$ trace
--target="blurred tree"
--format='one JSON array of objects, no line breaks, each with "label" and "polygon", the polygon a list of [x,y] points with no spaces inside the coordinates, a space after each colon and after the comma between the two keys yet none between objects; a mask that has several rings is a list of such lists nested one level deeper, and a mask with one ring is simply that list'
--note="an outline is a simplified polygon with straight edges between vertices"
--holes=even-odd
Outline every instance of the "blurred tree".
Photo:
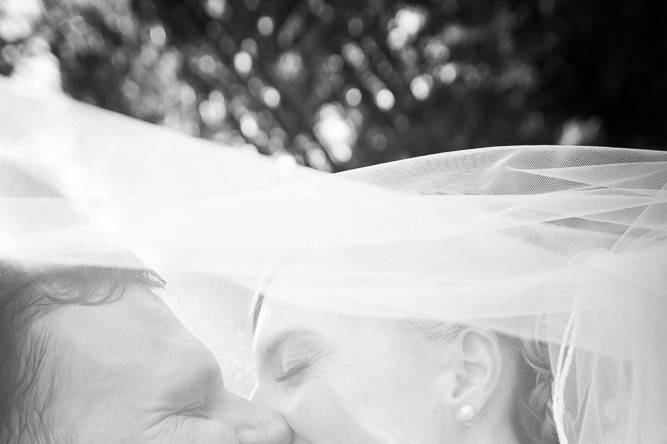
[{"label": "blurred tree", "polygon": [[34,51],[35,39],[46,43],[59,64],[63,89],[73,97],[133,116],[234,145],[254,146],[262,153],[294,156],[299,162],[323,169],[338,170],[441,151],[492,145],[553,143],[596,144],[661,148],[667,145],[667,126],[663,124],[662,107],[666,101],[667,5],[660,1],[546,0],[456,0],[396,2],[371,0],[327,2],[323,0],[279,1],[233,0],[43,0],[44,13],[21,32],[2,32],[9,13],[0,11],[0,73],[12,74],[22,53]]}]

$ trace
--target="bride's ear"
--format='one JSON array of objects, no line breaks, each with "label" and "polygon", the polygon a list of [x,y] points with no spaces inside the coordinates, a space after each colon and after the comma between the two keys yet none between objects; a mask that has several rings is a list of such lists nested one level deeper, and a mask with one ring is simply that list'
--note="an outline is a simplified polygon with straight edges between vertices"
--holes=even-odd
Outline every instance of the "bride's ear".
[{"label": "bride's ear", "polygon": [[454,360],[453,365],[450,369],[450,380],[444,395],[444,400],[455,414],[456,420],[467,425],[472,423],[492,397],[498,388],[503,364],[503,358],[497,336],[493,332],[471,329],[466,329],[459,333],[456,338],[457,356]]}]

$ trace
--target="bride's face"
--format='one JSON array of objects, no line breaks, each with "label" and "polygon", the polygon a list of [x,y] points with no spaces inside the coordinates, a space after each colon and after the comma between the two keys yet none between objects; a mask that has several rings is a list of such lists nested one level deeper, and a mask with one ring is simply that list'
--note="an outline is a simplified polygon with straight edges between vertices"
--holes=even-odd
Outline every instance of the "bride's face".
[{"label": "bride's face", "polygon": [[[447,428],[442,422],[441,381],[438,377],[442,369],[443,359],[434,358],[434,350],[427,344],[412,338],[395,322],[355,318],[302,309],[269,298],[264,303],[258,319],[254,345],[254,356],[258,379],[253,398],[277,411],[288,421],[295,433],[295,443],[417,443],[421,444],[442,442]],[[442,357],[447,351],[440,346],[439,353]]]}]

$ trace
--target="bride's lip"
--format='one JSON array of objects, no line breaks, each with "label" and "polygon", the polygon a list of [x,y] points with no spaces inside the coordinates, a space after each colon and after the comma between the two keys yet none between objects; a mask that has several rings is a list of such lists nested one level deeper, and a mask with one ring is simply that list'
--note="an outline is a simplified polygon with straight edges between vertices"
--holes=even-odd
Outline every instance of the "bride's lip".
[{"label": "bride's lip", "polygon": [[225,405],[223,415],[224,419],[229,423],[236,432],[238,436],[240,444],[287,444],[292,443],[293,438],[293,434],[291,429],[280,415],[254,402],[239,396],[233,393],[228,392],[225,397]]}]

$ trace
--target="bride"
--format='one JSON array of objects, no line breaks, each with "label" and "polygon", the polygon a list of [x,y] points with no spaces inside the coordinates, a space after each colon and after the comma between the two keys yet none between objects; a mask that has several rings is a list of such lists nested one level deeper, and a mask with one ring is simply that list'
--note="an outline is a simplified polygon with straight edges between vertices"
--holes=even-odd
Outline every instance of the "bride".
[{"label": "bride", "polygon": [[521,147],[452,153],[388,164],[348,173],[350,179],[397,191],[382,197],[367,189],[382,205],[357,200],[348,207],[349,214],[377,223],[375,230],[361,234],[365,225],[346,236],[350,244],[335,241],[323,247],[304,246],[272,271],[254,305],[254,357],[258,380],[252,398],[279,412],[293,428],[297,442],[530,443],[603,443],[661,442],[666,432],[656,412],[666,409],[667,391],[660,375],[666,369],[665,350],[660,341],[666,303],[665,194],[667,156],[656,152],[575,147]]},{"label": "bride", "polygon": [[[660,443],[666,440],[667,389],[663,315],[667,313],[666,210],[667,155],[654,151],[580,147],[503,147],[439,154],[329,176],[215,147],[64,101],[38,105],[23,98],[1,108],[11,131],[0,131],[1,159],[59,190],[58,198],[44,193],[44,188],[12,193],[12,174],[1,177],[0,260],[60,267],[85,266],[157,270],[168,282],[180,274],[221,276],[255,290],[253,356],[257,380],[251,398],[281,414],[293,430],[294,443],[395,443],[478,442],[586,444],[591,443]],[[227,336],[239,334],[225,306],[220,318],[196,317],[193,326],[209,322],[214,335],[200,338],[211,348]],[[182,316],[195,309],[208,314],[215,305],[200,287],[193,284]]]},{"label": "bride", "polygon": [[307,310],[270,300],[259,306],[258,326],[255,339],[259,378],[253,398],[281,413],[291,425],[297,436],[305,442],[326,443],[348,442],[383,443],[405,442],[424,443],[456,442],[533,443],[557,443],[558,439],[552,415],[551,388],[553,379],[547,347],[543,343],[504,336],[489,330],[436,322],[383,321],[344,317]]}]

